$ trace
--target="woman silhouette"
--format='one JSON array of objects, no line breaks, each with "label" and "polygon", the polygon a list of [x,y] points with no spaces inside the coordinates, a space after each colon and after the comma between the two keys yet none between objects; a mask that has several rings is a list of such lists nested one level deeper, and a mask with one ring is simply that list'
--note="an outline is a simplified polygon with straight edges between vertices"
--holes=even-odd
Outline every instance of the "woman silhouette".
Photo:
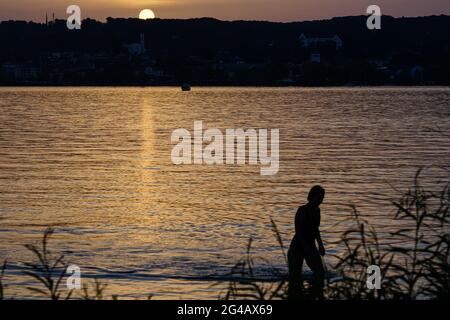
[{"label": "woman silhouette", "polygon": [[295,218],[295,235],[292,240],[288,253],[289,273],[289,286],[291,298],[301,293],[302,285],[302,277],[303,261],[305,260],[308,266],[314,274],[313,289],[313,294],[315,298],[323,298],[324,269],[321,257],[325,255],[325,249],[321,237],[319,229],[320,223],[320,205],[323,201],[325,194],[325,190],[320,186],[314,186],[310,191],[307,199],[308,203],[298,208]]}]

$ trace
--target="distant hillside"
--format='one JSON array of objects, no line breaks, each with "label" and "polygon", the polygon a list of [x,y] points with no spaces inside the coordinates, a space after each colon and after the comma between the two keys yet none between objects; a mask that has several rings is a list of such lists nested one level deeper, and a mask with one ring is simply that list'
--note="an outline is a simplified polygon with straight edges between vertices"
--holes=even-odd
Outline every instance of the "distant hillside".
[{"label": "distant hillside", "polygon": [[[0,84],[178,84],[186,81],[199,85],[354,85],[413,84],[450,84],[450,16],[435,16],[412,18],[395,18],[383,16],[381,30],[367,30],[365,16],[334,18],[329,20],[288,23],[249,21],[221,21],[209,18],[182,20],[167,20],[109,19],[104,23],[89,19],[83,21],[82,30],[70,31],[66,28],[65,21],[58,20],[48,25],[16,21],[0,22],[0,60],[1,68]],[[309,39],[338,36],[342,41],[342,48],[337,49],[332,42],[314,43],[306,47],[299,38],[302,33]],[[140,51],[140,34],[144,35],[144,50]],[[135,43],[134,47],[125,45]]]}]

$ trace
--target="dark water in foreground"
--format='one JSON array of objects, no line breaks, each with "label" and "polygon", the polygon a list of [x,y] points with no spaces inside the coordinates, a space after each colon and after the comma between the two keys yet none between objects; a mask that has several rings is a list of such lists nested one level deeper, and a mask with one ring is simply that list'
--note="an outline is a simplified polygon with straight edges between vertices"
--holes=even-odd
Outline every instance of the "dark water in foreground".
[{"label": "dark water in foreground", "polygon": [[[217,298],[219,288],[210,288],[209,276],[223,276],[244,252],[251,236],[255,254],[270,260],[277,267],[284,268],[277,244],[271,232],[270,216],[276,221],[287,244],[293,233],[292,219],[299,203],[303,202],[310,187],[321,183],[328,192],[322,211],[322,231],[329,251],[337,252],[336,242],[345,226],[334,226],[349,213],[347,205],[353,204],[383,233],[399,228],[389,220],[393,210],[390,201],[400,196],[393,188],[407,189],[419,166],[437,166],[424,171],[425,182],[434,187],[439,179],[448,179],[446,172],[435,167],[450,165],[450,138],[445,134],[450,128],[450,88],[334,88],[330,89],[216,88],[196,88],[190,93],[179,92],[179,88],[0,88],[0,260],[7,259],[11,262],[7,282],[14,285],[6,292],[23,298],[31,294],[24,287],[30,280],[15,269],[31,257],[22,244],[38,241],[47,225],[56,228],[52,249],[65,251],[70,261],[81,266],[83,277],[97,277],[109,284],[108,292],[142,297],[152,293],[157,298]],[[274,176],[260,176],[259,166],[176,166],[171,163],[171,132],[179,127],[193,131],[193,120],[202,120],[204,128],[280,128],[280,172]]]}]

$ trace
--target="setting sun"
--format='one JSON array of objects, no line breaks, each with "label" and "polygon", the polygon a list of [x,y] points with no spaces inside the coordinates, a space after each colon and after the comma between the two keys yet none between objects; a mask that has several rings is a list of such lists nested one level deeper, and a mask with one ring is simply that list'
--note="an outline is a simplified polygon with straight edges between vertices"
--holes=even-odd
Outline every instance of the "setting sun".
[{"label": "setting sun", "polygon": [[139,15],[139,19],[145,20],[150,19],[154,19],[155,17],[155,15],[153,11],[149,9],[145,9],[141,11]]}]

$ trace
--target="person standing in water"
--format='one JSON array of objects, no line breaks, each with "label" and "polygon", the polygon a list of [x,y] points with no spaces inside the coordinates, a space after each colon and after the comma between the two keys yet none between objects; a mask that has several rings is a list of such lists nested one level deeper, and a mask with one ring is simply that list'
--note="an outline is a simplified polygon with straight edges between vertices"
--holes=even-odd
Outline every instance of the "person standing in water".
[{"label": "person standing in water", "polygon": [[289,294],[291,299],[301,295],[302,285],[302,272],[304,259],[314,275],[313,288],[314,298],[322,299],[325,273],[321,256],[325,256],[325,249],[321,237],[319,229],[321,219],[319,206],[324,201],[325,191],[321,186],[314,186],[310,191],[307,199],[308,203],[298,208],[295,218],[295,234],[292,240],[288,253],[289,275]]}]

